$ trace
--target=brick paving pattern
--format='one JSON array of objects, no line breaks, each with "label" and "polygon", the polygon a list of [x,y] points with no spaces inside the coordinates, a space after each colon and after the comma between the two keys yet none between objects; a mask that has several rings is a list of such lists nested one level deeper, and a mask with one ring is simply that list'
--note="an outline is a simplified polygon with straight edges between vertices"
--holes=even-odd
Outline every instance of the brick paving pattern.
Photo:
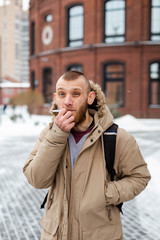
[{"label": "brick paving pattern", "polygon": [[[15,137],[7,137],[7,139],[0,142],[0,240],[39,240],[41,231],[40,220],[44,210],[40,210],[40,205],[45,195],[46,190],[38,190],[29,185],[22,172],[22,168],[27,157],[36,140],[37,137],[19,136]],[[145,191],[132,201],[125,203],[123,207],[124,211],[124,215],[122,217],[124,236],[124,240],[160,240],[160,188],[159,191],[152,190],[151,184]],[[153,152],[160,150],[158,144],[160,141],[160,132],[154,132],[150,133],[146,132],[147,133],[133,133],[137,140],[141,142],[141,149],[144,157],[152,156]]]}]

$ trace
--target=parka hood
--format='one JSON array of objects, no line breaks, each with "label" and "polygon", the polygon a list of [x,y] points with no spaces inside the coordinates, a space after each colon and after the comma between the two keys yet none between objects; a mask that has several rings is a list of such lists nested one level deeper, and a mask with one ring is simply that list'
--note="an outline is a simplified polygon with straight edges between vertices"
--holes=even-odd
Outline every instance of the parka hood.
[{"label": "parka hood", "polygon": [[[89,111],[95,113],[98,117],[99,119],[106,115],[107,119],[110,121],[114,120],[113,119],[113,117],[107,105],[107,101],[105,96],[99,85],[90,80],[90,83],[91,91],[94,91],[96,96],[94,101],[92,105],[88,105]],[[57,114],[51,111],[57,109],[57,106],[54,100],[53,99],[52,105],[50,109],[51,114],[54,116]]]}]

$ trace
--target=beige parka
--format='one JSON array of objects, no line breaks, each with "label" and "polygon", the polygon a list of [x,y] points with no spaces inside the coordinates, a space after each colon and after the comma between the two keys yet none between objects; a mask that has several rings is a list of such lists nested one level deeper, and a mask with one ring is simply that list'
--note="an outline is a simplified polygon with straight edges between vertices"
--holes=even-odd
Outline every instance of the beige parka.
[{"label": "beige parka", "polygon": [[[119,210],[115,205],[132,199],[140,193],[146,186],[150,179],[150,175],[148,171],[147,166],[139,150],[139,148],[134,138],[123,129],[118,128],[116,146],[115,163],[114,167],[116,172],[117,181],[111,182],[109,175],[105,167],[105,163],[102,136],[104,131],[112,125],[112,116],[106,104],[106,100],[99,86],[91,82],[91,87],[96,93],[96,101],[97,110],[89,110],[94,116],[95,125],[88,136],[78,156],[73,168],[73,173],[71,170],[70,153],[68,143],[68,137],[69,133],[65,133],[58,128],[54,122],[54,115],[53,122],[42,131],[39,138],[36,143],[25,164],[23,171],[30,184],[36,188],[41,189],[50,187],[46,208],[41,221],[42,231],[41,240],[123,240],[122,228]],[[52,109],[56,107],[53,102]]]}]

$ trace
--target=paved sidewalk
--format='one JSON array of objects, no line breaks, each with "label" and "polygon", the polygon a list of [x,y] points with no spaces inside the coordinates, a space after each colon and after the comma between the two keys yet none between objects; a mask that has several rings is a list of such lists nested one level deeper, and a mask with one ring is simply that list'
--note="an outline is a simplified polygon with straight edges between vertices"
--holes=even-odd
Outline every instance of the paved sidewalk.
[{"label": "paved sidewalk", "polygon": [[[12,136],[2,141],[0,139],[0,240],[39,240],[41,228],[39,223],[43,212],[40,208],[40,205],[45,195],[46,190],[37,190],[29,185],[22,172],[22,168],[26,159],[37,138],[28,136],[23,137],[19,136],[15,137]],[[145,191],[132,201],[124,204],[124,214],[122,217],[123,222],[124,240],[160,240],[160,188],[156,189],[151,182]],[[152,160],[154,165],[154,156],[160,149],[159,142],[160,144],[160,132],[155,132],[149,133],[133,133],[140,144],[141,149],[144,156],[148,161]]]}]

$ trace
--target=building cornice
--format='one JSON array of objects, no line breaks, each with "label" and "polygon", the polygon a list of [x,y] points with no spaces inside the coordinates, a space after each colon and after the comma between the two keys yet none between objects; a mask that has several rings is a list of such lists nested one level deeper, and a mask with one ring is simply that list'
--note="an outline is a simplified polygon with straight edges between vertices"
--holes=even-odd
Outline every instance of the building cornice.
[{"label": "building cornice", "polygon": [[129,46],[133,47],[150,46],[160,46],[160,41],[154,41],[156,42],[150,41],[131,41],[133,42],[116,43],[106,43],[88,44],[84,45],[80,47],[69,47],[59,48],[51,50],[47,50],[47,51],[40,52],[31,56],[30,59],[30,60],[41,57],[48,55],[64,53],[65,52],[77,51],[82,50],[90,50],[98,48],[103,48],[120,47],[129,47]]}]

